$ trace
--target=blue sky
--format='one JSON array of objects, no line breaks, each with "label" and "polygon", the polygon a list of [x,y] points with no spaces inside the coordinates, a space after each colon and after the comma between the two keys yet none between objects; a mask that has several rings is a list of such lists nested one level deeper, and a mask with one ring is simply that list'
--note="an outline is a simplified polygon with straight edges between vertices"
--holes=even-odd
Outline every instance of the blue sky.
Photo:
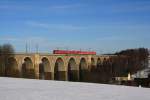
[{"label": "blue sky", "polygon": [[33,52],[35,51],[35,45],[38,44],[40,52],[50,52],[54,49],[59,48],[59,49],[94,50],[100,53],[112,53],[123,49],[143,47],[150,48],[150,0],[0,0],[0,44],[9,43],[13,44],[17,52],[24,52],[26,43],[27,43],[30,48],[30,51]]}]

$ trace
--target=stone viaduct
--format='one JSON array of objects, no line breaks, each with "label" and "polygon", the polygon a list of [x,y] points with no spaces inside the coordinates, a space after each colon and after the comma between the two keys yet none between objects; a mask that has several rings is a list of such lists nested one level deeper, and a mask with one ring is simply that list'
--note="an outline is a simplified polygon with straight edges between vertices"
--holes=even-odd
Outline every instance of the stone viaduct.
[{"label": "stone viaduct", "polygon": [[7,72],[8,76],[16,77],[29,78],[43,79],[50,80],[55,80],[72,81],[81,81],[85,79],[86,77],[87,72],[91,70],[92,67],[96,67],[99,64],[105,60],[110,58],[112,56],[102,55],[85,55],[61,54],[50,54],[32,53],[20,53],[12,55],[7,59],[8,64],[4,66],[1,63],[1,73],[3,72],[4,68],[8,68]]}]

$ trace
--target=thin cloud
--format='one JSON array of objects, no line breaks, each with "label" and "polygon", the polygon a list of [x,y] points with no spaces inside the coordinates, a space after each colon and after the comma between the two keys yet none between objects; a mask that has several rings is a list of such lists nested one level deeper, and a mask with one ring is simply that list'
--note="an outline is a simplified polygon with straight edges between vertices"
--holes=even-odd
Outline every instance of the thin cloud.
[{"label": "thin cloud", "polygon": [[108,36],[106,37],[102,37],[95,39],[98,41],[128,41],[126,40],[131,41],[135,41],[139,39],[135,38],[137,39],[127,36],[123,36],[127,38],[123,38],[122,36]]},{"label": "thin cloud", "polygon": [[150,2],[136,2],[132,3],[125,3],[116,5],[112,5],[111,10],[113,12],[119,12],[123,13],[130,12],[141,12],[150,11]]},{"label": "thin cloud", "polygon": [[56,5],[42,6],[41,4],[39,8],[39,5],[18,5],[10,4],[6,4],[4,5],[0,5],[0,9],[3,10],[20,10],[18,11],[23,10],[32,11],[30,10],[34,11],[34,10],[47,12],[52,11],[63,11],[61,10],[69,11],[73,9],[75,9],[75,10],[86,5],[81,4],[66,4],[60,5]]},{"label": "thin cloud", "polygon": [[[63,43],[53,39],[53,40],[46,37],[32,36],[30,37],[24,37],[26,38],[18,37],[1,37],[0,40],[1,42],[4,41],[4,43],[11,43],[15,45],[17,49],[16,51],[18,52],[23,51],[25,51],[25,46],[27,45],[28,52],[35,52],[36,50],[36,48],[37,44],[39,48],[39,52],[49,52],[55,49],[70,49],[70,45],[71,47],[70,43]],[[73,47],[76,48],[75,44]],[[20,47],[17,47],[18,46]]]},{"label": "thin cloud", "polygon": [[33,36],[31,37],[25,37],[27,38],[21,37],[0,37],[0,41],[3,41],[14,42],[27,43],[25,42],[34,43],[40,43],[40,42],[42,43],[46,43],[48,40],[44,37],[38,37],[34,36],[36,37]]},{"label": "thin cloud", "polygon": [[36,22],[32,21],[29,21],[25,22],[28,26],[40,28],[51,29],[64,30],[75,30],[86,29],[86,27],[73,25],[69,24],[51,24]]},{"label": "thin cloud", "polygon": [[0,9],[3,10],[31,10],[32,8],[32,6],[26,5],[0,5]]},{"label": "thin cloud", "polygon": [[84,6],[80,4],[69,4],[67,5],[58,5],[47,7],[50,9],[65,9],[78,8]]},{"label": "thin cloud", "polygon": [[10,7],[7,5],[0,5],[0,9],[8,9]]},{"label": "thin cloud", "polygon": [[17,38],[11,37],[0,37],[0,41],[19,41],[22,40]]},{"label": "thin cloud", "polygon": [[142,34],[144,31],[144,33],[148,33],[150,29],[150,26],[146,25],[133,24],[129,24],[113,23],[102,24],[92,25],[94,24],[86,25],[80,25],[64,24],[52,24],[39,22],[33,21],[28,21],[24,23],[29,27],[33,28],[37,28],[45,31],[45,30],[49,32],[50,33],[72,33],[76,34],[76,32],[81,34],[95,33],[104,34],[124,34],[131,33],[129,34],[133,33],[139,35],[137,34]]}]

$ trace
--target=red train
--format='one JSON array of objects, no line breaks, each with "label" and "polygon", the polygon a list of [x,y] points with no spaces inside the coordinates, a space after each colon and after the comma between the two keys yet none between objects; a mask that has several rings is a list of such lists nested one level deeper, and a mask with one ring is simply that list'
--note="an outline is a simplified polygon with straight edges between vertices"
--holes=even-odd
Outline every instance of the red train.
[{"label": "red train", "polygon": [[53,50],[53,54],[77,54],[90,55],[96,55],[96,52],[92,51],[82,51],[70,50],[72,51],[68,50]]}]

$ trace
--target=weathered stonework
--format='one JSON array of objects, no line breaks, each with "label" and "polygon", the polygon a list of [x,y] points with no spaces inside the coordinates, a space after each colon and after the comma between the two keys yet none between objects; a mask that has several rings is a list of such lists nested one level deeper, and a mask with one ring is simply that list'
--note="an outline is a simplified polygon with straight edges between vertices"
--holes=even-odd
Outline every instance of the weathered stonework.
[{"label": "weathered stonework", "polygon": [[[9,75],[10,76],[15,77],[32,78],[41,79],[52,80],[56,79],[57,80],[62,80],[79,81],[86,80],[88,77],[88,72],[93,68],[91,67],[96,67],[97,65],[101,60],[102,63],[104,59],[109,59],[110,57],[111,56],[87,55],[66,55],[48,54],[16,54],[12,56],[9,57],[13,59],[14,60],[11,60],[16,62],[16,66],[12,66],[12,70],[14,68],[15,70],[8,71]],[[8,67],[3,64],[0,60],[0,73],[1,75],[4,74],[4,68]],[[43,64],[44,72],[45,73],[41,75],[41,74],[39,71],[40,64]],[[13,63],[12,61],[11,63]],[[59,68],[56,68],[57,67]],[[59,75],[56,75],[57,74]],[[42,76],[43,75],[45,76]],[[71,76],[68,76],[69,75]]]}]

